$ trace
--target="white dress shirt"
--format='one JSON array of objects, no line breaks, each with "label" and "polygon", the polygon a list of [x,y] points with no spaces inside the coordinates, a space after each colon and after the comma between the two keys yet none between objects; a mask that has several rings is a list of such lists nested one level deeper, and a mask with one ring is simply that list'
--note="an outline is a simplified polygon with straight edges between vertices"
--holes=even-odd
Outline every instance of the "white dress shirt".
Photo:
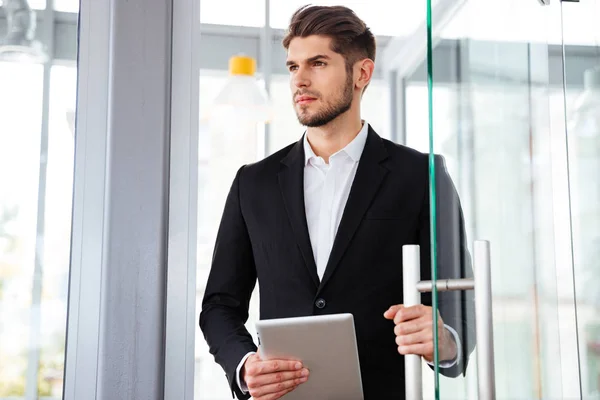
[{"label": "white dress shirt", "polygon": [[[304,172],[304,187],[305,209],[309,234],[319,279],[323,277],[333,244],[357,170],[359,162],[367,140],[369,124],[363,121],[363,127],[356,137],[345,147],[329,157],[329,163],[325,162],[323,158],[316,155],[308,141],[306,133],[303,140],[305,157]],[[448,368],[460,361],[461,345],[456,331],[449,326],[444,325],[453,335],[457,345],[457,359],[440,363],[440,367]],[[254,352],[250,352],[244,357],[237,368],[237,382],[242,392],[247,393],[248,389],[243,381],[241,382],[240,371],[245,361]]]}]

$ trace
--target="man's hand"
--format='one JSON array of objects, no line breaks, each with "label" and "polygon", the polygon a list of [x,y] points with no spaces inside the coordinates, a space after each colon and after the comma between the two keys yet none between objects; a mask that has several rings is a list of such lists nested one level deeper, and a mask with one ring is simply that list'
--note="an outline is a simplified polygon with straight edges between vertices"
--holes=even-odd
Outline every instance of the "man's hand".
[{"label": "man's hand", "polygon": [[301,362],[297,361],[283,360],[270,360],[266,361],[261,359],[259,354],[252,354],[245,362],[242,371],[242,377],[248,388],[250,393],[255,400],[276,400],[295,389],[299,385],[307,381],[309,373],[308,369],[304,368]]},{"label": "man's hand", "polygon": [[[396,335],[396,343],[398,346],[398,352],[403,355],[412,354],[421,355],[429,362],[433,362],[434,358],[433,323],[433,311],[432,307],[421,305],[406,307],[402,305],[393,305],[384,314],[385,318],[394,321],[395,325],[394,331]],[[438,333],[439,361],[444,361],[453,360],[457,355],[457,347],[452,335],[448,330],[444,328],[444,323],[438,311]]]}]

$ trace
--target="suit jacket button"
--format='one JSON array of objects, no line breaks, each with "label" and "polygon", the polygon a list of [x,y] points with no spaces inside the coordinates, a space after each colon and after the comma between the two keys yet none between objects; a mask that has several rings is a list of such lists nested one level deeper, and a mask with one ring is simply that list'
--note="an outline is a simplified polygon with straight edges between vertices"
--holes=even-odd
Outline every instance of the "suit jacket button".
[{"label": "suit jacket button", "polygon": [[325,308],[326,304],[326,301],[324,299],[320,298],[316,300],[315,304],[317,308],[321,309]]}]

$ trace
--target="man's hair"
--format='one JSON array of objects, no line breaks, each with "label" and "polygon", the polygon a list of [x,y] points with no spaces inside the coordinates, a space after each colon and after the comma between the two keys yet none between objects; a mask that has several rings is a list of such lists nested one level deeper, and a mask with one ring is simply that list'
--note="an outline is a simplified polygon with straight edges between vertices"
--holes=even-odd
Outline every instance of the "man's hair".
[{"label": "man's hair", "polygon": [[307,37],[313,35],[320,35],[332,38],[331,50],[343,56],[345,60],[347,70],[350,71],[355,62],[365,58],[375,61],[376,51],[375,37],[363,21],[350,9],[344,6],[308,6],[300,7],[293,15],[289,27],[283,40],[283,46],[287,50],[292,40],[297,37]]}]

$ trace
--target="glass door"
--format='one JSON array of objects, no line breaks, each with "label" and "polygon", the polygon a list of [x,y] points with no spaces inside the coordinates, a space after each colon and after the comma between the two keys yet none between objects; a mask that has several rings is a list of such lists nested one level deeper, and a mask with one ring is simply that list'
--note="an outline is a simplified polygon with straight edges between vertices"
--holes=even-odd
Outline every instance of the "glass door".
[{"label": "glass door", "polygon": [[[406,103],[411,104],[411,90],[428,110],[426,129],[413,130],[408,112],[407,145],[420,147],[429,154],[432,241],[430,279],[437,282],[431,297],[434,310],[439,310],[443,323],[437,323],[438,351],[434,373],[424,373],[423,398],[462,399],[546,399],[581,398],[581,334],[578,330],[577,287],[572,268],[577,266],[577,239],[581,237],[581,253],[591,248],[589,232],[599,224],[593,210],[597,201],[588,202],[590,213],[579,218],[588,225],[578,235],[572,230],[570,185],[576,176],[579,182],[592,182],[591,174],[598,174],[592,144],[580,146],[588,152],[578,171],[569,173],[575,158],[565,127],[569,80],[565,81],[561,13],[566,6],[559,1],[519,0],[469,0],[445,2],[455,4],[451,11],[427,0],[428,21],[422,35],[427,34],[428,56],[416,74],[426,74],[428,84],[412,86],[409,78]],[[472,270],[475,277],[460,295],[447,289],[446,279],[468,279]],[[452,360],[442,360],[441,354],[450,354],[444,346],[455,346],[449,338],[458,338],[458,355]],[[596,191],[582,184],[582,197],[592,199]],[[459,336],[448,336],[448,326],[454,328]],[[593,136],[588,129],[583,136],[589,140]],[[589,322],[590,335],[594,335],[593,323]]]},{"label": "glass door", "polygon": [[572,234],[573,277],[567,281],[575,287],[576,319],[567,327],[577,338],[578,351],[573,350],[569,357],[578,356],[579,363],[581,398],[596,399],[600,397],[600,297],[598,289],[600,281],[600,124],[600,27],[597,22],[600,15],[600,0],[582,0],[578,2],[562,2],[562,36],[564,44],[564,95],[553,100],[562,103],[566,110],[568,172]]}]

